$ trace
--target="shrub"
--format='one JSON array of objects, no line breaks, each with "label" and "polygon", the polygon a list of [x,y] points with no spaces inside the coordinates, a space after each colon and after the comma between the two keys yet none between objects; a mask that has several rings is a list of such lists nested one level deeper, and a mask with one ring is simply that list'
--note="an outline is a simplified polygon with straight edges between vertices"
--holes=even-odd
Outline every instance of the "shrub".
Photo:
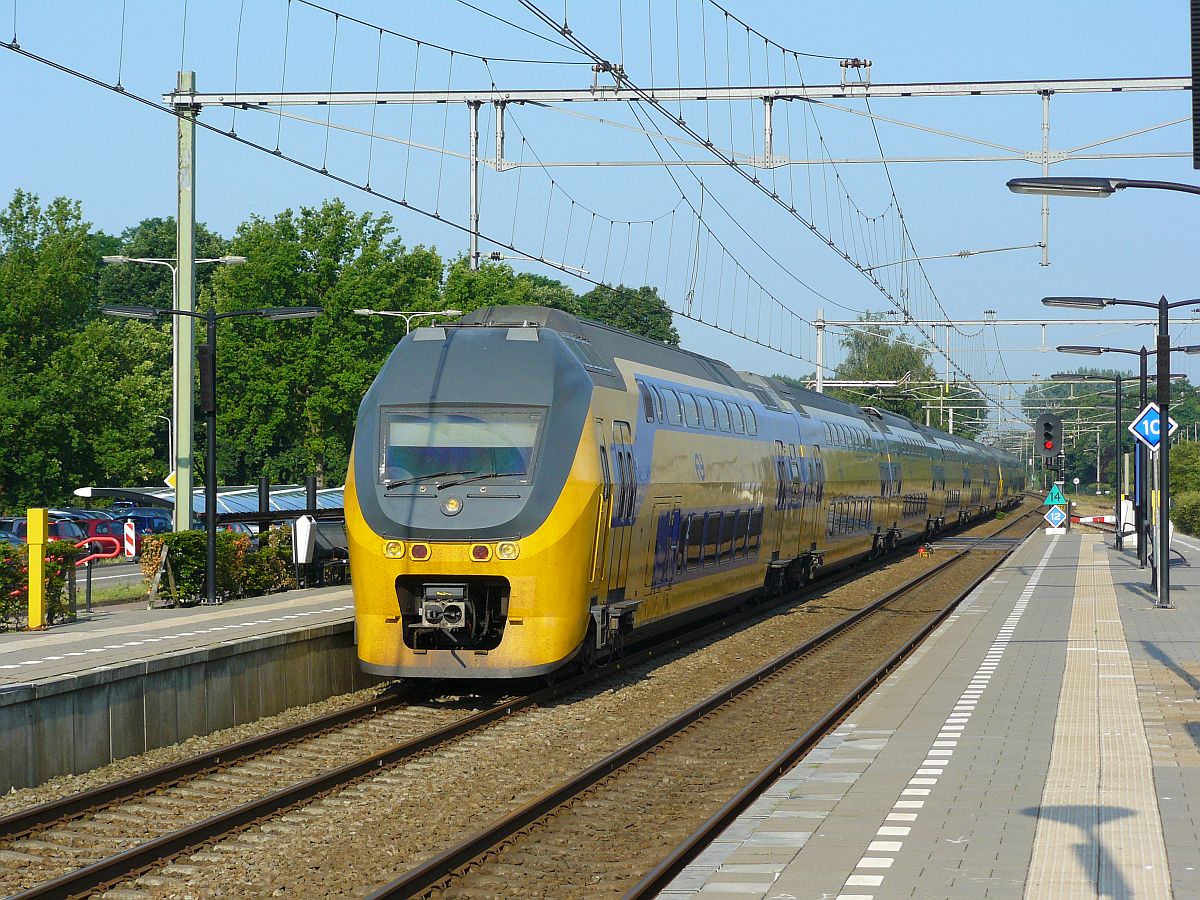
[{"label": "shrub", "polygon": [[[0,631],[26,627],[28,613],[28,577],[27,546],[18,547],[0,543]],[[51,541],[45,545],[45,606],[47,624],[54,624],[65,620],[69,617],[67,581],[79,552],[71,541]]]},{"label": "shrub", "polygon": [[1172,501],[1171,517],[1177,528],[1185,534],[1194,535],[1200,534],[1200,492],[1186,492],[1173,496]]},{"label": "shrub", "polygon": [[26,549],[3,542],[0,546],[0,630],[8,630],[15,627],[20,627],[22,617],[27,607],[28,576],[26,558]]},{"label": "shrub", "polygon": [[[217,534],[217,550],[216,569],[218,598],[223,600],[284,590],[295,586],[290,564],[290,551],[285,551],[268,541],[268,547],[255,551],[247,535],[219,530]],[[142,549],[142,572],[148,583],[160,567],[163,546],[168,547],[168,558],[176,589],[182,602],[196,602],[206,596],[206,581],[207,542],[205,531],[192,530],[144,538]],[[169,592],[169,582],[160,582],[160,594]]]}]

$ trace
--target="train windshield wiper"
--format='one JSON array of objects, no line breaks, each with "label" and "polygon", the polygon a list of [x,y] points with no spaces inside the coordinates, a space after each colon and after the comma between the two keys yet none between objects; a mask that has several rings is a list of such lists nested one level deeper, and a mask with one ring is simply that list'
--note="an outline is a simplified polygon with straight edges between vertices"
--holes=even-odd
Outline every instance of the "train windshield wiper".
[{"label": "train windshield wiper", "polygon": [[446,488],[466,483],[490,478],[523,476],[527,474],[524,470],[519,472],[491,472],[474,475],[472,477],[451,481],[438,483],[436,487],[439,491]]},{"label": "train windshield wiper", "polygon": [[386,482],[384,486],[386,490],[390,490],[402,486],[415,483],[420,481],[447,476],[464,475],[470,475],[479,470],[473,470],[455,471],[454,470],[441,472],[424,474],[394,481]]}]

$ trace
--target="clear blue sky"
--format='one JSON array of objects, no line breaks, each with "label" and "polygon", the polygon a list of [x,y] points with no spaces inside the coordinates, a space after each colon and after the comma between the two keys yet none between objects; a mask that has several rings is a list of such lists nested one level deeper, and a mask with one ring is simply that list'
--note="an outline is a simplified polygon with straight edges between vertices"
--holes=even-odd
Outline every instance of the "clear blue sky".
[{"label": "clear blue sky", "polygon": [[[1188,6],[1181,1],[1145,5],[1132,15],[1128,4],[1084,2],[802,4],[727,0],[730,9],[776,41],[797,51],[871,58],[875,82],[1188,75]],[[172,86],[180,65],[196,71],[200,90],[328,90],[334,44],[333,16],[288,0],[22,2],[0,0],[0,32],[7,41],[14,26],[21,47],[91,73],[154,99]],[[79,199],[90,222],[114,234],[148,216],[173,214],[175,168],[173,119],[4,50],[0,52],[0,110],[7,136],[0,144],[0,196],[18,189]],[[1195,295],[1195,199],[1182,195],[1130,191],[1105,201],[1057,200],[1051,216],[1051,266],[1042,268],[1034,250],[925,263],[937,294],[952,316],[1042,317],[1044,294],[1098,294],[1145,298]],[[710,250],[711,271],[688,273],[680,192],[662,168],[551,168],[557,189],[540,168],[484,173],[482,230],[549,257],[586,265],[595,278],[656,283],[677,307],[690,279],[716,278],[720,255]],[[745,32],[697,0],[625,0],[565,5],[573,32],[644,84],[687,83],[765,82],[762,41],[746,46]],[[819,240],[728,170],[705,168],[705,222],[762,286],[803,316],[844,314],[796,281],[853,310],[886,309],[886,299]],[[919,254],[930,255],[1034,243],[1040,239],[1039,201],[1009,194],[1005,179],[1041,173],[1030,163],[958,163],[891,165],[895,188]],[[466,250],[464,234],[215,134],[200,132],[198,218],[226,235],[246,219],[339,196],[355,209],[391,212],[406,244],[435,244],[447,257]],[[293,110],[321,124],[282,121],[267,113],[207,111],[204,120],[326,167],[354,181],[363,181],[369,161],[373,186],[462,223],[466,218],[466,164],[460,160],[340,131],[326,133],[324,107]],[[342,20],[337,23],[333,89],[364,90],[425,88],[586,87],[592,79],[589,67],[490,63],[444,54]],[[328,2],[332,8],[421,40],[483,55],[580,61],[579,57],[450,0],[413,4]],[[648,159],[654,154],[645,136],[548,110],[525,107],[511,110],[506,156],[529,160]],[[1041,148],[1040,99],[1020,97],[875,101],[874,112],[1027,150]],[[1190,114],[1187,93],[1053,98],[1051,147],[1079,146]],[[404,110],[334,109],[332,123],[463,152],[467,142],[463,108]],[[978,377],[1043,375],[1079,365],[1080,358],[1027,352],[1039,342],[1038,330],[999,332],[1004,358],[964,353],[961,364]],[[680,319],[685,346],[752,370],[804,374],[812,366]],[[820,108],[808,119],[811,151],[818,127],[834,157],[879,155],[868,120]],[[684,107],[686,119],[728,147],[732,112],[734,150],[761,153],[758,123],[746,107]],[[1064,163],[1055,172],[1194,180],[1190,159],[1130,159]],[[890,156],[974,154],[992,151],[880,122],[879,137]],[[843,165],[839,170],[855,203],[869,216],[885,211],[892,200],[880,165]],[[1098,150],[1191,151],[1191,127],[1186,123]],[[841,75],[836,62],[807,58],[783,76],[780,55],[767,55],[773,81],[829,83]],[[742,330],[747,288],[726,273],[728,291],[707,288],[710,313]],[[1097,326],[1049,332],[1049,342],[1139,343],[1150,335]],[[804,114],[789,103],[790,132],[777,112],[776,152],[802,156]],[[514,0],[474,0],[474,4],[545,36],[552,34]],[[795,169],[790,178],[799,198],[822,179],[821,168]],[[575,111],[635,124],[631,113],[614,105],[590,104]],[[582,207],[619,220],[658,219],[652,227],[593,225]],[[700,202],[698,183],[685,169],[671,170],[694,204]],[[482,112],[485,152],[493,153],[491,110]],[[687,159],[706,158],[701,149],[675,145]],[[671,254],[664,251],[672,218],[678,227]],[[721,201],[753,241],[714,205]],[[561,19],[560,0],[542,6]],[[796,349],[811,357],[811,334]],[[835,204],[833,236],[843,243]],[[680,134],[655,116],[664,133]],[[871,259],[885,262],[886,244]]]}]

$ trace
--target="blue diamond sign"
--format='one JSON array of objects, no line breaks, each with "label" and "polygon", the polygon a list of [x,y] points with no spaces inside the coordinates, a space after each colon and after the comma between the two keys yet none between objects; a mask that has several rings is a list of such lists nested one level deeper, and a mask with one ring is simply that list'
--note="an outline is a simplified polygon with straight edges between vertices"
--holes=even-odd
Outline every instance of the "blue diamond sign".
[{"label": "blue diamond sign", "polygon": [[1044,519],[1049,523],[1051,527],[1057,528],[1061,527],[1068,517],[1066,513],[1060,506],[1052,506],[1044,516]]},{"label": "blue diamond sign", "polygon": [[[1156,402],[1150,401],[1128,426],[1128,430],[1140,441],[1152,451],[1157,451],[1161,441],[1161,415],[1160,410]],[[1173,419],[1169,419],[1168,437],[1173,435],[1179,424]]]}]

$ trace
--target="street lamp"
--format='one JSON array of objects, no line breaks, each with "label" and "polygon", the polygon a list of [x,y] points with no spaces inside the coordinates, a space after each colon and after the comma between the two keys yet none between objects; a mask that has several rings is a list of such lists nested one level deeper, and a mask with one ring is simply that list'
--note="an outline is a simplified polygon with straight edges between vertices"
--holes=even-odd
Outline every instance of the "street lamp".
[{"label": "street lamp", "polygon": [[205,320],[207,327],[207,345],[199,348],[200,370],[200,404],[207,420],[207,437],[205,483],[206,573],[206,604],[216,604],[216,508],[217,504],[216,475],[216,326],[218,320],[244,316],[253,316],[274,320],[317,317],[325,311],[320,307],[289,307],[240,310],[218,313],[214,307],[202,313],[189,310],[165,309],[143,306],[102,306],[101,310],[104,314],[137,319],[152,320],[167,316],[182,316]]},{"label": "street lamp", "polygon": [[[1156,350],[1149,351],[1144,347],[1137,351],[1122,348],[1064,345],[1056,348],[1061,352],[1091,355],[1114,352],[1138,355],[1141,359],[1142,404],[1144,409],[1146,395],[1147,355],[1152,352],[1156,355],[1156,392],[1160,418],[1159,465],[1159,513],[1158,564],[1155,572],[1158,590],[1156,606],[1171,609],[1169,589],[1169,441],[1165,433],[1168,428],[1170,381],[1176,377],[1169,372],[1170,352],[1200,353],[1200,345],[1188,345],[1172,348],[1167,330],[1169,309],[1196,302],[1192,300],[1169,303],[1163,295],[1158,302],[1082,297],[1047,297],[1041,302],[1048,306],[1067,306],[1101,308],[1111,305],[1130,305],[1157,308],[1159,316]],[[1139,458],[1138,492],[1141,497],[1141,521],[1138,526],[1139,564],[1144,567],[1146,549],[1143,535],[1144,523],[1147,518],[1148,486],[1145,480],[1149,457],[1144,451]]]},{"label": "street lamp", "polygon": [[1155,189],[1200,194],[1200,187],[1187,184],[1149,180],[1094,177],[1035,177],[1010,179],[1007,183],[1009,190],[1015,193],[1048,196],[1064,196],[1105,198],[1120,190],[1131,188]]},{"label": "street lamp", "polygon": [[[179,440],[170,467],[176,474],[173,530],[182,531],[192,528],[193,493],[192,381],[190,337],[185,351],[179,328],[173,330],[172,356],[173,364],[172,397],[173,432]],[[181,306],[178,291],[178,263],[177,259],[132,257],[125,255],[107,255],[101,257],[103,263],[111,265],[132,263],[161,266],[169,269],[172,277],[172,308]],[[194,260],[195,264],[238,265],[247,261],[245,256],[224,255],[220,257]],[[137,316],[137,318],[157,318],[154,316]]]},{"label": "street lamp", "polygon": [[405,322],[406,328],[406,335],[410,332],[412,319],[429,316],[436,317],[449,317],[465,315],[462,311],[453,309],[447,310],[412,312],[406,312],[386,310],[360,309],[354,309],[354,313],[361,316],[386,316],[402,318]]}]

